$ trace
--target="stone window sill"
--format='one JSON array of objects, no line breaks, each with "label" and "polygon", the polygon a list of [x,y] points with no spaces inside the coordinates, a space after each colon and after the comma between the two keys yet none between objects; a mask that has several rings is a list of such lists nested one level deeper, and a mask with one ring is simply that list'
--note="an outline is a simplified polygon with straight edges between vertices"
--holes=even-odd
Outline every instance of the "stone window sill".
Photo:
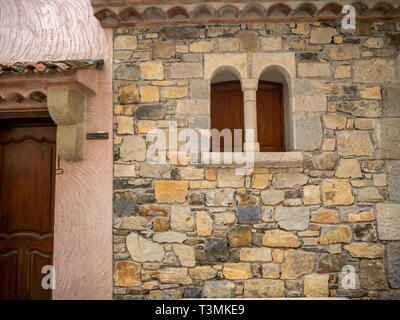
[{"label": "stone window sill", "polygon": [[[279,168],[302,167],[303,161],[303,156],[301,152],[254,152],[254,167]],[[243,157],[245,160],[246,153],[224,152],[211,152],[207,153],[203,153],[203,157],[210,159],[208,162],[210,167],[244,167],[243,163],[235,163],[235,156]],[[212,163],[212,159],[219,159],[222,160],[218,163]],[[229,159],[233,159],[231,164]]]}]

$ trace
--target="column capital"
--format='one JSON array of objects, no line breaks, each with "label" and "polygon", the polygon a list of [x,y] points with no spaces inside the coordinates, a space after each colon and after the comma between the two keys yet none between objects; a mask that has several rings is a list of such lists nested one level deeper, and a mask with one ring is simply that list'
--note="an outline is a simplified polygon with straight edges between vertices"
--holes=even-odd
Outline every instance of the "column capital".
[{"label": "column capital", "polygon": [[242,89],[243,91],[250,90],[257,90],[258,85],[258,81],[255,79],[242,79]]}]

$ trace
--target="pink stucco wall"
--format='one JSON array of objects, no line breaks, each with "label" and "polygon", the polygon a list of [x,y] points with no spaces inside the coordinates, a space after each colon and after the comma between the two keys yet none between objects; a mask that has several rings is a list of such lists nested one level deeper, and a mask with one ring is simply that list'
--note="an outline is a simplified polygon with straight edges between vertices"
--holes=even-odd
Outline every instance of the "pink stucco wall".
[{"label": "pink stucco wall", "polygon": [[97,95],[88,99],[87,132],[106,131],[110,136],[109,140],[87,141],[85,161],[73,163],[61,161],[61,166],[64,170],[64,174],[56,176],[55,236],[54,241],[54,265],[56,269],[56,288],[53,292],[53,299],[112,299],[112,293],[112,30],[103,30],[93,15],[89,0],[0,0],[0,62],[76,59],[96,59],[101,58],[105,60],[105,69],[99,72],[99,85]]}]

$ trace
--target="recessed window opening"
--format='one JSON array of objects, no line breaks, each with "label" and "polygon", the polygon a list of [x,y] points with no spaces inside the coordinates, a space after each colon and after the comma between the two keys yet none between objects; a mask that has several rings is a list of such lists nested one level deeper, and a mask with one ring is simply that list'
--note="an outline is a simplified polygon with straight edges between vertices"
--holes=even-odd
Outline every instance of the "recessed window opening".
[{"label": "recessed window opening", "polygon": [[244,118],[243,93],[240,80],[235,74],[229,71],[221,71],[215,75],[211,83],[211,107],[210,111],[211,117],[211,152],[229,152],[233,151],[242,152],[244,139]]},{"label": "recessed window opening", "polygon": [[287,151],[291,147],[289,130],[290,116],[288,101],[288,87],[285,79],[278,69],[274,68],[270,68],[262,73],[259,79],[256,100],[257,98],[257,128],[258,140],[260,147],[260,152],[280,152]]}]

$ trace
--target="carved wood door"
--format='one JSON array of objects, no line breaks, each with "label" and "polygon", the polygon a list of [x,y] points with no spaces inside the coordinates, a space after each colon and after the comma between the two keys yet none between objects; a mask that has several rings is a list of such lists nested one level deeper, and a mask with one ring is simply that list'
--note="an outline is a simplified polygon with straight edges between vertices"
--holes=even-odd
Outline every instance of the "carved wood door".
[{"label": "carved wood door", "polygon": [[259,83],[257,94],[257,116],[258,138],[261,152],[280,152],[284,151],[284,129],[283,98],[283,86],[278,83],[265,82],[261,81]]},{"label": "carved wood door", "polygon": [[5,125],[0,122],[0,299],[51,299],[51,290],[43,290],[41,283],[44,276],[41,272],[44,265],[52,265],[53,245],[53,228],[56,154],[56,126],[45,124],[36,125],[26,124]]},{"label": "carved wood door", "polygon": [[[244,125],[243,94],[240,81],[233,81],[229,82],[225,82],[211,85],[211,129],[216,129],[221,132],[224,128],[231,130],[232,140],[227,140],[220,138],[220,149],[216,150],[212,149],[213,152],[220,152],[227,151],[242,150],[242,146],[244,139]],[[242,140],[238,139],[235,147],[234,134],[234,129],[242,129]],[[211,138],[211,149],[214,140],[218,138],[214,133]]]}]

